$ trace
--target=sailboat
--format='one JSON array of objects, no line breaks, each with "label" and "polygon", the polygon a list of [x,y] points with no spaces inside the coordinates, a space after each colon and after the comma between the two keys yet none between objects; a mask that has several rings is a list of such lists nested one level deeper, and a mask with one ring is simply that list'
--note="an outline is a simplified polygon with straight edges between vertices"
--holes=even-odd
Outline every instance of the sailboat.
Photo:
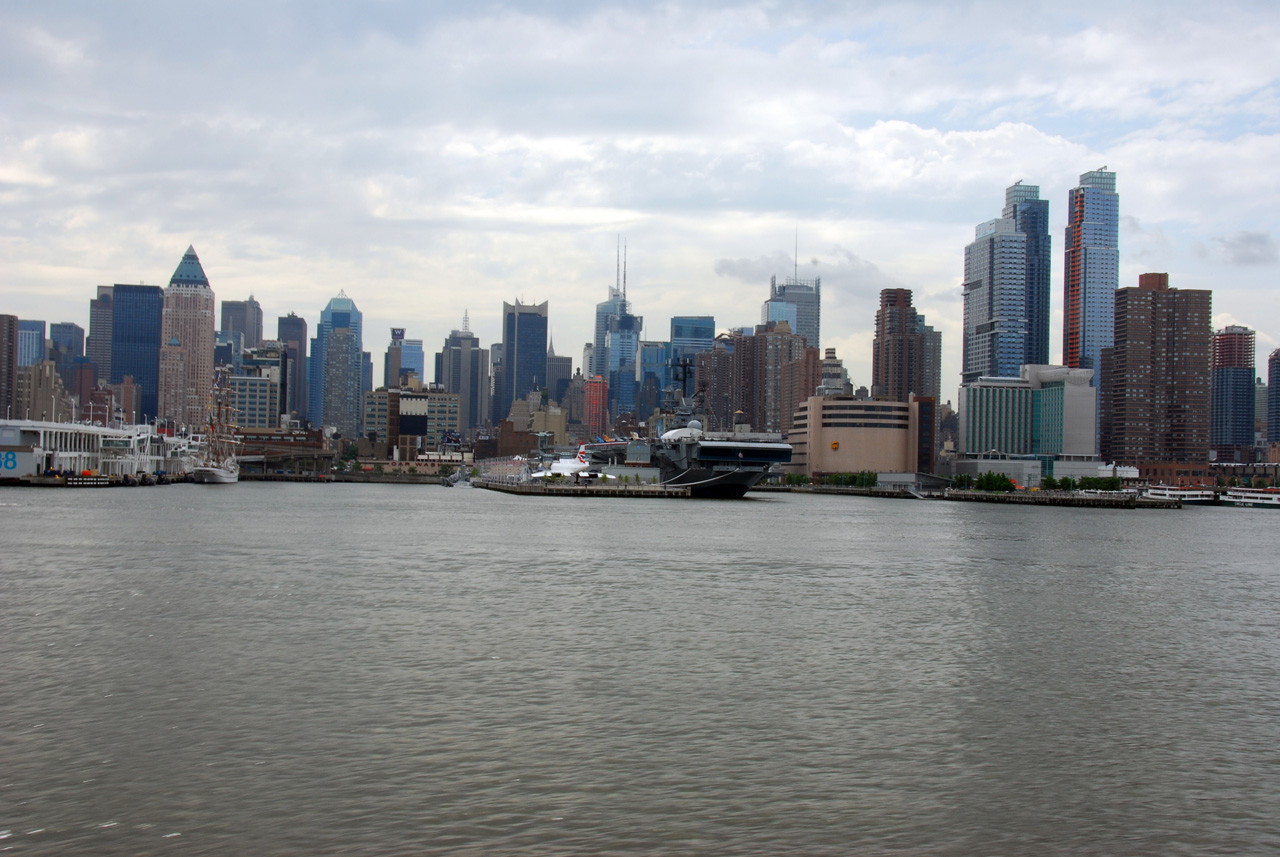
[{"label": "sailboat", "polygon": [[229,389],[229,379],[226,371],[220,371],[216,377],[210,395],[209,418],[209,430],[205,440],[204,450],[192,472],[193,482],[209,484],[233,484],[238,482],[239,466],[234,453],[234,425],[230,422]]}]

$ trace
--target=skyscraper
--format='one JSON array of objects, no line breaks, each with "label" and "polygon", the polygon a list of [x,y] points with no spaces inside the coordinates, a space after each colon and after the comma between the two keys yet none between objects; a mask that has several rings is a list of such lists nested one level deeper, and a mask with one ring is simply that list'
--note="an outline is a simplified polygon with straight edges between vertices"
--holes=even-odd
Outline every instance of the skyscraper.
[{"label": "skyscraper", "polygon": [[609,375],[609,359],[607,337],[612,320],[630,311],[630,306],[620,285],[608,288],[608,300],[596,304],[595,331],[589,372],[583,372],[590,377],[597,375],[607,379]]},{"label": "skyscraper", "polygon": [[513,403],[545,384],[548,323],[548,301],[535,305],[522,304],[518,299],[514,304],[503,303],[503,362],[501,403],[496,407],[504,419]]},{"label": "skyscraper", "polygon": [[905,403],[912,394],[937,399],[940,391],[941,334],[930,327],[912,305],[912,292],[908,289],[886,289],[881,291],[880,307],[876,314],[871,387],[873,397]]},{"label": "skyscraper", "polygon": [[286,390],[285,410],[298,420],[304,422],[308,419],[309,399],[307,382],[308,354],[307,349],[308,327],[306,320],[291,312],[287,316],[278,318],[278,328],[277,337],[286,351],[288,376]]},{"label": "skyscraper", "polygon": [[113,308],[112,303],[113,287],[100,285],[97,289],[97,297],[90,302],[90,328],[86,348],[86,355],[96,366],[96,379],[108,382],[112,378],[111,364]]},{"label": "skyscraper", "polygon": [[17,372],[18,364],[18,317],[10,315],[0,315],[0,412],[6,419],[19,417],[16,411]]},{"label": "skyscraper", "polygon": [[1280,443],[1280,349],[1275,349],[1268,358],[1268,405],[1267,432],[1266,436],[1269,443]]},{"label": "skyscraper", "polygon": [[208,423],[208,406],[213,377],[215,337],[214,318],[215,296],[193,247],[189,246],[176,269],[163,296],[158,408],[157,415],[178,425],[205,427]]},{"label": "skyscraper", "polygon": [[[1099,368],[1101,349],[1113,345],[1115,291],[1118,286],[1118,198],[1115,173],[1103,168],[1080,175],[1080,185],[1069,192],[1068,225],[1066,229],[1063,364],[1070,368]],[[1099,382],[1095,371],[1095,385]]]},{"label": "skyscraper", "polygon": [[1254,422],[1255,332],[1249,328],[1231,325],[1213,334],[1212,359],[1212,398],[1210,432],[1210,443],[1219,461],[1249,462],[1253,460]]},{"label": "skyscraper", "polygon": [[251,294],[247,301],[224,300],[222,304],[220,330],[225,333],[239,332],[243,334],[244,348],[255,348],[262,342],[263,328],[263,315],[261,307]]},{"label": "skyscraper", "polygon": [[1101,379],[1099,385],[1100,454],[1106,462],[1139,467],[1143,474],[1167,479],[1170,465],[1208,462],[1209,443],[1211,323],[1211,291],[1169,288],[1166,273],[1140,274],[1138,286],[1119,289],[1115,296],[1115,343],[1101,352]]},{"label": "skyscraper", "polygon": [[111,383],[116,386],[131,377],[137,390],[138,402],[137,420],[147,422],[158,416],[159,360],[163,324],[164,290],[158,286],[116,284],[112,289],[111,356]]},{"label": "skyscraper", "polygon": [[36,365],[44,361],[46,348],[46,322],[42,320],[31,320],[21,319],[19,323],[18,333],[19,337],[19,354],[18,358],[19,366],[31,366]]},{"label": "skyscraper", "polygon": [[435,361],[435,383],[442,385],[445,391],[459,395],[459,427],[464,432],[485,424],[490,416],[490,388],[489,351],[480,347],[480,341],[469,328],[469,317],[464,314],[462,329],[451,331]]},{"label": "skyscraper", "polygon": [[1039,198],[1039,186],[1025,185],[1019,181],[1007,188],[1002,218],[1012,220],[1017,231],[1026,236],[1025,310],[1023,314],[1027,320],[1026,333],[1026,364],[1046,365],[1049,361],[1050,286],[1052,261],[1049,228],[1049,202]]},{"label": "skyscraper", "polygon": [[791,277],[779,284],[776,277],[771,277],[770,295],[761,312],[766,315],[770,312],[769,303],[778,301],[795,307],[795,325],[792,332],[804,338],[809,347],[819,348],[821,309],[821,278],[815,278],[810,280]]},{"label": "skyscraper", "polygon": [[547,354],[547,365],[545,375],[549,398],[554,401],[561,402],[573,376],[572,357],[555,355],[553,342],[549,334],[549,340]]},{"label": "skyscraper", "polygon": [[364,407],[361,346],[359,336],[351,325],[354,313],[336,310],[325,333],[323,354],[324,376],[321,388],[323,423],[334,427],[340,436],[348,442],[360,437]]},{"label": "skyscraper", "polygon": [[[355,396],[351,406],[358,422],[363,412],[364,374],[364,359],[362,331],[362,314],[343,290],[323,308],[310,348],[308,388],[310,399],[308,409],[310,421],[318,425],[336,425],[335,421],[326,411],[326,401],[335,402],[353,388]],[[350,336],[344,336],[342,347],[333,351],[333,356],[339,360],[344,375],[331,386],[326,387],[330,349],[328,344],[330,335],[336,329],[347,329]],[[354,384],[346,374],[351,369],[350,362],[355,359],[356,371]],[[344,403],[342,413],[345,420],[349,416]],[[352,358],[349,348],[354,346],[356,357]],[[343,435],[350,440],[356,433]]]},{"label": "skyscraper", "polygon": [[643,330],[643,318],[630,313],[629,307],[621,314],[610,318],[605,342],[608,359],[609,403],[611,414],[615,417],[624,413],[634,413],[636,409],[637,369],[640,342]]}]

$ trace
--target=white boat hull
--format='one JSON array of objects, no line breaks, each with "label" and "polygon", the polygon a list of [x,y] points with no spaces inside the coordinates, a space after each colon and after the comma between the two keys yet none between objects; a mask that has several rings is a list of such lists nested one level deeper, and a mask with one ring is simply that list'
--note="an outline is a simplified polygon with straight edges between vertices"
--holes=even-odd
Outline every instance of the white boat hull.
[{"label": "white boat hull", "polygon": [[238,471],[224,467],[198,466],[192,472],[192,478],[194,482],[205,484],[233,484],[238,482]]}]

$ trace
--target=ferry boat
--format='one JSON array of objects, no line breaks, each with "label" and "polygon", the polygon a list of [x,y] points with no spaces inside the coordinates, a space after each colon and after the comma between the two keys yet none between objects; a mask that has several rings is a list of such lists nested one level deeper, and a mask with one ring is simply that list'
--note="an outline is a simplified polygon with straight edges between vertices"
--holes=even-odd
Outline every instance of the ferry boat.
[{"label": "ferry boat", "polygon": [[1229,488],[1223,499],[1226,504],[1242,507],[1280,508],[1280,488]]},{"label": "ferry boat", "polygon": [[1145,499],[1164,500],[1180,500],[1183,505],[1217,505],[1217,495],[1211,488],[1197,487],[1186,487],[1163,485],[1153,485],[1145,489],[1142,495]]}]

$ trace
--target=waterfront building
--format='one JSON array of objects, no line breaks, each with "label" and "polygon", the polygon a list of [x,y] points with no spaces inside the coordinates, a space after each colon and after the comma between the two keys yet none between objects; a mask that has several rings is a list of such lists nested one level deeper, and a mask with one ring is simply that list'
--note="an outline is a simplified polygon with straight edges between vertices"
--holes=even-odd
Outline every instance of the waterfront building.
[{"label": "waterfront building", "polygon": [[138,410],[134,415],[134,422],[147,422],[158,416],[159,363],[163,324],[164,291],[160,286],[117,284],[112,287],[111,300],[112,313],[111,332],[110,380],[113,385],[122,384],[126,376],[137,389]]},{"label": "waterfront building", "polygon": [[16,407],[17,374],[18,362],[18,328],[19,320],[16,316],[0,314],[0,412],[6,420],[17,416]]},{"label": "waterfront building", "polygon": [[768,305],[772,302],[777,301],[793,306],[795,311],[795,322],[791,329],[793,334],[804,338],[809,347],[820,348],[821,307],[821,278],[801,279],[790,277],[779,283],[776,276],[771,278],[770,294],[762,313],[768,314],[769,310]]},{"label": "waterfront building", "polygon": [[1105,461],[1138,468],[1144,479],[1148,474],[1187,471],[1190,464],[1202,464],[1209,459],[1211,380],[1211,291],[1169,288],[1168,273],[1143,273],[1137,287],[1122,288],[1115,292],[1114,345],[1101,351],[1100,412],[1100,455]]},{"label": "waterfront building", "polygon": [[489,351],[480,347],[480,341],[469,329],[469,317],[464,314],[462,329],[452,331],[445,341],[442,350],[435,357],[435,383],[441,385],[445,391],[458,394],[460,403],[460,426],[462,431],[467,432],[484,425],[490,420],[490,405],[491,399],[489,365]]},{"label": "waterfront building", "polygon": [[545,376],[549,399],[557,402],[561,401],[573,376],[572,356],[559,356],[555,354],[553,341],[549,338]]},{"label": "waterfront building", "polygon": [[1080,175],[1080,185],[1069,192],[1065,248],[1063,364],[1071,368],[1099,368],[1102,349],[1113,345],[1115,292],[1118,286],[1118,195],[1116,191],[1116,174],[1103,168]]},{"label": "waterfront building", "polygon": [[32,366],[42,362],[46,359],[46,322],[42,320],[31,320],[21,319],[18,325],[18,366]]},{"label": "waterfront building", "polygon": [[1280,349],[1275,349],[1268,358],[1268,393],[1267,442],[1272,443],[1280,443]]},{"label": "waterfront building", "polygon": [[460,413],[460,395],[442,390],[438,385],[431,385],[424,390],[400,390],[396,407],[395,435],[388,433],[388,443],[398,450],[400,461],[413,461],[418,455],[437,449],[450,438],[456,438],[461,432]]},{"label": "waterfront building", "polygon": [[908,289],[884,289],[880,296],[880,307],[876,313],[873,351],[871,396],[892,401],[908,401],[912,394],[937,399],[940,394],[941,334],[930,327],[912,305],[912,292]]},{"label": "waterfront building", "polygon": [[[336,426],[339,418],[327,411],[328,405],[340,409],[333,414],[341,414],[341,420],[350,427],[359,425],[363,402],[363,390],[371,388],[372,362],[367,353],[363,351],[362,314],[352,299],[341,290],[323,309],[310,348],[308,382],[310,401],[308,407],[309,418],[315,425]],[[332,349],[328,346],[333,330],[347,330],[340,347]],[[329,362],[331,358],[338,361],[341,377],[329,384]],[[358,434],[358,430],[342,436],[349,440]]]},{"label": "waterfront building", "polygon": [[174,424],[192,427],[208,425],[210,394],[213,381],[215,339],[214,318],[215,296],[193,247],[189,246],[163,294],[161,345],[159,356],[158,417]]},{"label": "waterfront building", "polygon": [[1214,333],[1212,344],[1212,386],[1210,432],[1210,445],[1218,461],[1249,462],[1253,460],[1254,432],[1255,332],[1247,327],[1232,325]]},{"label": "waterfront building", "polygon": [[524,398],[530,391],[540,390],[546,381],[548,321],[549,317],[548,302],[532,305],[517,300],[514,304],[503,303],[502,385],[499,408],[504,418],[516,400]]},{"label": "waterfront building", "polygon": [[304,426],[309,417],[308,411],[309,401],[307,379],[308,357],[307,347],[308,339],[308,326],[305,319],[291,312],[286,316],[278,318],[277,339],[285,349],[288,368],[288,375],[284,400],[285,411]]},{"label": "waterfront building", "polygon": [[931,398],[913,397],[907,402],[855,400],[852,396],[840,395],[828,396],[814,395],[799,403],[792,417],[787,438],[793,449],[791,462],[783,467],[786,472],[811,476],[868,471],[883,473],[931,473],[933,469],[933,427],[936,421]]},{"label": "waterfront building", "polygon": [[90,300],[90,325],[85,354],[96,365],[96,379],[106,382],[112,378],[111,356],[112,350],[113,286],[99,285],[97,289],[97,297]]},{"label": "waterfront building", "polygon": [[1019,376],[982,378],[960,388],[958,404],[958,442],[960,454],[966,456],[1034,455],[1052,459],[1060,456],[1093,457],[1097,398],[1092,386],[1093,370],[1047,365],[1030,364],[1019,367]]},{"label": "waterfront building", "polygon": [[261,306],[251,294],[246,301],[223,300],[221,312],[221,331],[228,333],[237,332],[243,334],[244,348],[256,348],[263,340],[263,315]]}]

